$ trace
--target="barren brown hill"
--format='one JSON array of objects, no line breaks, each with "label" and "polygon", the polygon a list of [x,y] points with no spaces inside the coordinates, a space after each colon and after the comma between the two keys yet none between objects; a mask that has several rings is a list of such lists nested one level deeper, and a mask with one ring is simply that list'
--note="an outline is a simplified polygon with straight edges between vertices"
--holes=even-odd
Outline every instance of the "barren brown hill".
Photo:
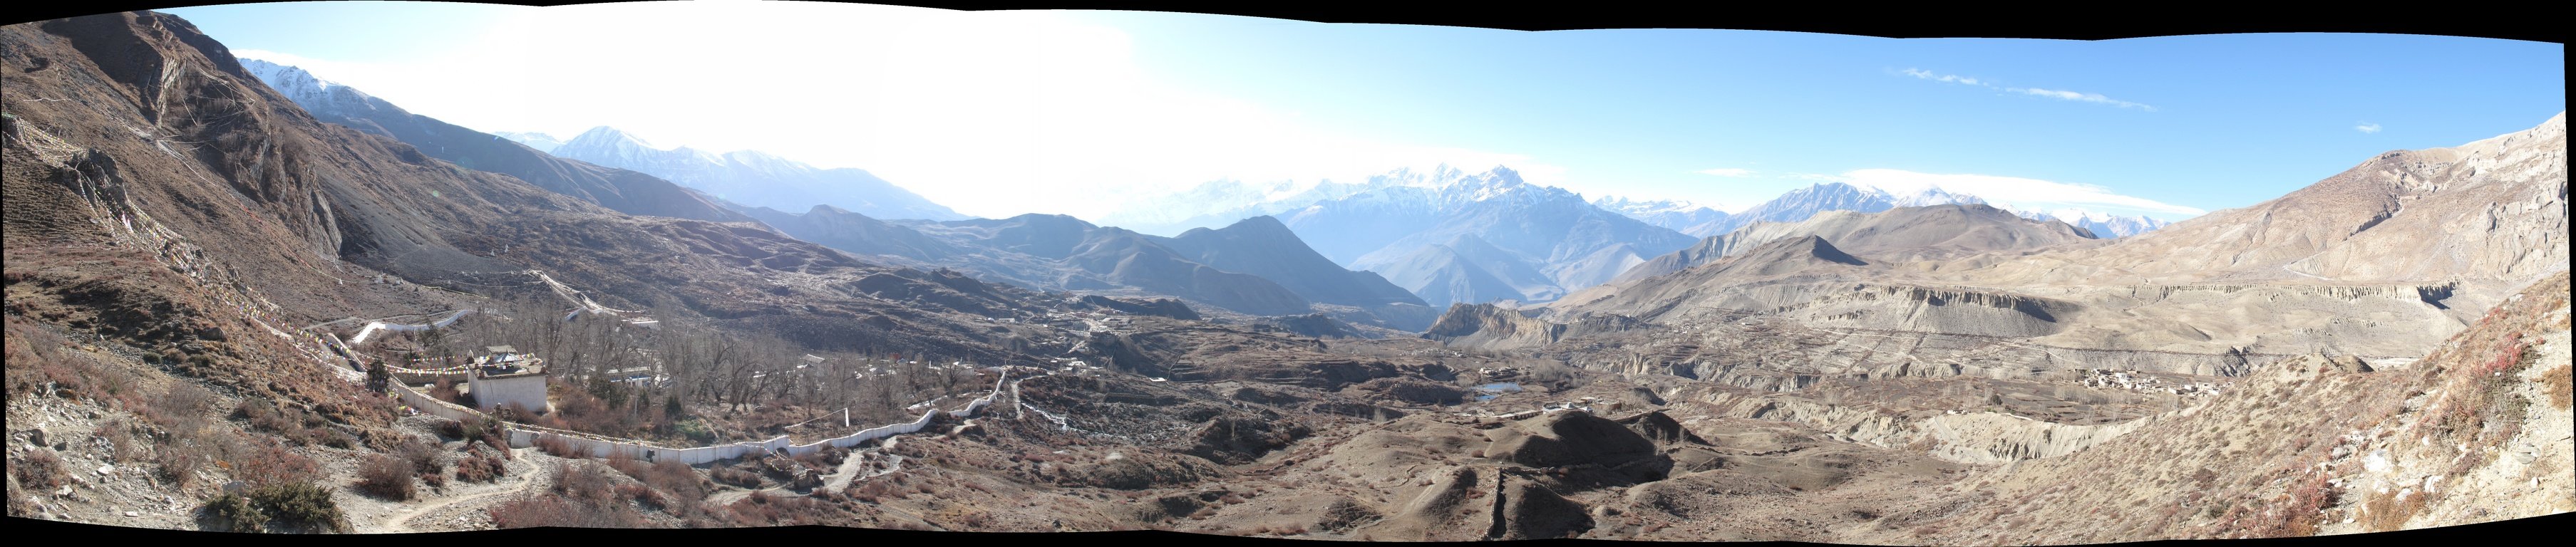
[{"label": "barren brown hill", "polygon": [[1771,241],[1806,235],[1822,237],[1849,252],[1881,261],[1912,262],[1955,259],[1979,253],[2028,250],[2062,244],[2093,241],[2094,234],[2055,220],[2034,221],[1983,204],[1950,204],[1920,207],[1903,207],[1875,213],[1844,210],[1825,211],[1798,222],[1757,222],[1722,235],[1705,238],[1690,248],[1657,257],[1620,274],[1612,283],[1621,283],[1679,271],[1745,252]]},{"label": "barren brown hill", "polygon": [[2414,283],[2466,280],[2508,282],[2484,295],[2485,301],[2568,265],[2566,236],[2567,162],[2564,112],[2535,127],[2457,147],[2387,152],[2317,184],[2253,206],[2216,212],[2098,248],[2040,255],[1961,276],[1994,283],[2139,284],[2294,282],[2315,284]]},{"label": "barren brown hill", "polygon": [[2352,358],[2316,356],[2275,363],[2206,405],[2150,418],[2134,432],[2073,454],[1980,472],[1957,484],[1953,499],[2008,500],[1926,518],[1893,519],[1855,538],[1858,542],[1915,541],[1949,544],[2068,544],[2181,538],[2303,536],[2446,526],[2576,511],[2576,461],[2566,440],[2570,424],[2568,275],[2564,270],[2518,292],[2425,358],[2403,368],[2376,370]]}]

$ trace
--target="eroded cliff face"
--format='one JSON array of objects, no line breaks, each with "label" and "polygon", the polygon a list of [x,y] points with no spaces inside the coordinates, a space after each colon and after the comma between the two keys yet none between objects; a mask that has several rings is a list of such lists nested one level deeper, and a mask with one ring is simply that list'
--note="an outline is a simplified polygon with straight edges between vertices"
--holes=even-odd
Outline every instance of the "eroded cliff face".
[{"label": "eroded cliff face", "polygon": [[1565,322],[1556,322],[1537,318],[1527,311],[1508,309],[1489,304],[1456,304],[1422,335],[1454,345],[1491,349],[1515,349],[1542,346],[1569,337],[1600,333],[1622,332],[1642,327],[1646,324],[1631,317],[1609,314],[1591,314],[1576,316]]}]

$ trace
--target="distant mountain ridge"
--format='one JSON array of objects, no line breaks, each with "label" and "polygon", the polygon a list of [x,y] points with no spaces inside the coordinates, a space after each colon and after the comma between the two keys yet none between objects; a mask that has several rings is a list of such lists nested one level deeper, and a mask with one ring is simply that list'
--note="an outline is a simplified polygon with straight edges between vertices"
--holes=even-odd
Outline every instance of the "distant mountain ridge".
[{"label": "distant mountain ridge", "polygon": [[517,132],[499,131],[491,134],[511,140],[538,150],[551,153],[555,149],[563,145],[565,140],[544,133],[530,132]]},{"label": "distant mountain ridge", "polygon": [[730,222],[749,221],[748,217],[722,207],[672,183],[647,174],[556,157],[513,141],[415,114],[353,88],[317,78],[304,69],[253,59],[239,60],[244,69],[322,121],[403,141],[428,155],[466,168],[506,174],[546,189],[631,214]]},{"label": "distant mountain ridge", "polygon": [[798,215],[761,207],[746,207],[744,212],[792,236],[846,251],[919,267],[945,267],[973,273],[979,277],[1040,290],[1099,291],[1131,290],[1179,298],[1250,315],[1297,315],[1315,312],[1315,304],[1355,307],[1359,314],[1344,317],[1405,330],[1421,330],[1436,313],[1419,298],[1373,273],[1347,270],[1311,250],[1280,222],[1267,216],[1247,219],[1221,229],[1195,229],[1176,237],[1161,237],[1090,223],[1070,216],[1031,214],[1004,219],[928,220],[883,220],[830,206],[818,206]]},{"label": "distant mountain ridge", "polygon": [[1729,216],[1683,229],[1684,233],[1700,237],[1721,235],[1757,222],[1800,222],[1820,212],[1837,210],[1873,213],[1901,207],[1953,203],[1986,203],[1980,198],[1933,189],[1918,193],[1900,196],[1874,188],[1868,188],[1840,182],[1827,182],[1796,190]]},{"label": "distant mountain ridge", "polygon": [[[2070,208],[2045,211],[2027,209],[1969,194],[1949,191],[1938,187],[1903,193],[1839,182],[1826,182],[1795,190],[1731,215],[1721,213],[1712,219],[1676,229],[1697,237],[1722,235],[1758,222],[1799,222],[1823,211],[1848,211],[1874,213],[1896,208],[1949,204],[1977,204],[1994,206],[2034,220],[2056,220],[2084,228],[2100,237],[2113,238],[2132,236],[2166,226],[2168,222],[2144,216],[2121,216]],[[1674,203],[1658,201],[1618,207],[1606,207],[1649,222],[1658,222],[1662,213],[1649,204]]]},{"label": "distant mountain ridge", "polygon": [[1984,204],[1944,204],[1918,207],[1901,207],[1880,212],[1824,211],[1799,222],[1759,222],[1719,236],[1706,237],[1690,248],[1654,258],[1619,275],[1612,283],[1625,283],[1713,263],[1774,241],[1817,236],[1872,259],[1905,262],[1954,259],[1978,253],[2022,250],[2098,239],[2091,231],[2051,219],[2032,219]]},{"label": "distant mountain ridge", "polygon": [[742,205],[796,211],[822,204],[885,219],[959,220],[967,217],[863,170],[847,168],[823,169],[762,152],[745,150],[718,154],[686,147],[660,149],[615,128],[603,126],[590,129],[550,151],[553,155],[652,174]]},{"label": "distant mountain ridge", "polygon": [[2025,218],[2036,220],[2056,220],[2083,228],[2105,239],[2123,238],[2159,229],[2171,223],[2147,216],[2118,216],[2074,209],[2066,209],[2057,211],[2043,212],[2016,211]]},{"label": "distant mountain ridge", "polygon": [[1250,217],[1279,215],[1301,209],[1321,201],[1346,197],[1389,185],[1387,181],[1375,178],[1355,183],[1324,180],[1308,184],[1291,181],[1256,183],[1227,179],[1204,182],[1187,190],[1133,202],[1099,217],[1100,222],[1158,235],[1175,235],[1195,228],[1218,228]]},{"label": "distant mountain ridge", "polygon": [[1695,226],[1722,222],[1730,216],[1727,212],[1685,201],[1669,200],[1652,200],[1638,201],[1620,197],[1610,197],[1604,196],[1591,202],[1597,207],[1622,214],[1653,225],[1684,232]]},{"label": "distant mountain ridge", "polygon": [[1281,220],[1324,256],[1353,268],[1375,271],[1435,306],[1503,300],[1542,301],[1605,281],[1646,258],[1688,246],[1691,237],[1596,207],[1578,194],[1563,189],[1525,183],[1516,171],[1502,167],[1475,174],[1443,166],[1425,171],[1403,169],[1372,177],[1369,190],[1317,203],[1281,216]]}]

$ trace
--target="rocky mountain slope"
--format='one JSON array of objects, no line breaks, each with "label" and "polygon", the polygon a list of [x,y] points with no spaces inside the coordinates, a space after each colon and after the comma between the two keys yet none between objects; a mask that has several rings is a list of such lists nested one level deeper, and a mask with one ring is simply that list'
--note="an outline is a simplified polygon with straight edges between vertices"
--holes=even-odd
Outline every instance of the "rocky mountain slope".
[{"label": "rocky mountain slope", "polygon": [[862,170],[846,168],[824,169],[757,151],[737,151],[718,154],[685,147],[659,149],[621,131],[606,126],[590,129],[548,152],[556,156],[646,173],[743,205],[794,211],[825,204],[883,219],[955,220],[967,217]]},{"label": "rocky mountain slope", "polygon": [[[1893,524],[1872,536],[1895,539],[1901,529],[1932,543],[2046,544],[2119,542],[2191,537],[2296,536],[2435,527],[2576,511],[2576,485],[2570,482],[2569,414],[2568,276],[2563,270],[2521,291],[2423,359],[2398,369],[2375,369],[2347,357],[2310,357],[2273,364],[2209,404],[2153,417],[2136,431],[2070,455],[1981,472],[1958,484],[1955,497],[2023,501],[1971,507],[1946,515]],[[2097,480],[2113,472],[2123,480]]]},{"label": "rocky mountain slope", "polygon": [[[2463,279],[2512,279],[2520,283],[2565,266],[2565,120],[2562,112],[2534,128],[2451,148],[2387,152],[2307,188],[2249,207],[2219,211],[2097,249],[1995,266],[1994,276],[2016,280],[2112,282],[2409,282]],[[2081,263],[2087,266],[2049,273],[2046,264]]]},{"label": "rocky mountain slope", "polygon": [[[2034,336],[2026,342],[2072,350],[2177,352],[2182,355],[2338,353],[2390,358],[2418,355],[2474,318],[2474,313],[2540,273],[2563,268],[2564,168],[2548,158],[2563,157],[2563,119],[2548,125],[2458,149],[2393,153],[2260,206],[2216,213],[2135,237],[1958,258],[1858,255],[1888,269],[1859,276],[1748,278],[1715,274],[1703,267],[1586,291],[1551,306],[1572,313],[1617,313],[1649,318],[1686,315],[1708,307],[1785,314],[1818,326]],[[1846,306],[1854,284],[1925,295],[1918,312],[1895,313]],[[2035,306],[2016,315],[1961,315],[1953,327],[1932,319],[1967,310],[1946,304],[1964,299],[2012,309]],[[2369,243],[2383,238],[2414,238],[2444,253],[2403,252]],[[2363,256],[2315,278],[2298,268],[2318,264],[2310,256]],[[2403,157],[2491,158],[2448,164],[2394,162]],[[2427,180],[2388,171],[2401,164],[2447,176]],[[2420,194],[2398,193],[2416,183]],[[2260,322],[2223,317],[2268,317]]]},{"label": "rocky mountain slope", "polygon": [[1312,300],[1325,303],[1369,307],[1396,304],[1424,305],[1420,299],[1371,272],[1344,269],[1308,248],[1292,231],[1273,217],[1261,216],[1247,219],[1220,229],[1194,229],[1159,242],[1201,262],[1227,270],[1254,274],[1275,280]]},{"label": "rocky mountain slope", "polygon": [[2025,250],[2096,239],[2089,231],[2054,221],[2032,221],[2002,210],[1980,204],[1896,208],[1872,214],[1853,211],[1824,211],[1796,223],[1757,222],[1720,236],[1706,238],[1690,248],[1654,258],[1621,274],[1613,283],[1636,280],[1676,272],[1739,253],[1778,239],[1817,235],[1855,253],[1904,262],[1959,259],[1976,254]]},{"label": "rocky mountain slope", "polygon": [[[398,141],[319,120],[257,80],[221,47],[175,18],[156,14],[121,14],[12,26],[11,92],[33,106],[9,112],[25,139],[11,140],[38,159],[12,172],[33,197],[91,186],[109,188],[202,249],[207,260],[235,267],[248,287],[263,287],[288,320],[378,314],[419,305],[418,288],[360,283],[380,273],[412,283],[467,286],[532,268],[589,291],[607,306],[629,309],[657,308],[775,333],[840,344],[931,342],[967,352],[988,334],[960,333],[944,314],[981,312],[1004,306],[990,290],[979,289],[904,303],[879,299],[853,288],[872,276],[929,277],[861,263],[831,249],[787,238],[751,224],[626,215],[506,176],[463,168]],[[868,327],[818,327],[818,318],[898,316]],[[884,333],[913,327],[954,334],[902,340]],[[12,209],[37,216],[70,209]],[[95,128],[133,128],[101,137]],[[81,96],[85,102],[31,100]]]},{"label": "rocky mountain slope", "polygon": [[1063,215],[1024,215],[1008,219],[944,221],[883,221],[858,213],[820,205],[804,214],[788,214],[765,208],[747,209],[750,214],[790,235],[846,251],[927,268],[951,268],[1037,290],[1142,291],[1251,315],[1290,315],[1310,313],[1315,303],[1356,308],[1361,313],[1395,318],[1396,328],[1417,329],[1433,315],[1419,300],[1370,273],[1345,270],[1313,253],[1276,221],[1262,217],[1220,230],[1197,229],[1178,238],[1165,238],[1095,225]]},{"label": "rocky mountain slope", "polygon": [[506,174],[546,189],[631,214],[735,222],[749,219],[669,182],[645,174],[559,158],[508,139],[467,129],[406,111],[397,106],[353,88],[317,78],[300,68],[251,59],[240,61],[248,72],[322,121],[396,139],[432,157],[470,169]]}]

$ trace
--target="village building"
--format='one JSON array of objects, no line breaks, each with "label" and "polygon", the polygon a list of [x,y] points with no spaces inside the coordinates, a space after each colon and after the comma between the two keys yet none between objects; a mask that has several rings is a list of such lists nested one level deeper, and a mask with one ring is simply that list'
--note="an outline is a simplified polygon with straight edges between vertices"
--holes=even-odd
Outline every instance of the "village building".
[{"label": "village building", "polygon": [[547,380],[541,359],[519,352],[511,346],[486,346],[486,355],[475,358],[475,365],[467,375],[468,391],[473,397],[478,409],[487,412],[510,405],[534,412],[550,410],[547,393]]}]

